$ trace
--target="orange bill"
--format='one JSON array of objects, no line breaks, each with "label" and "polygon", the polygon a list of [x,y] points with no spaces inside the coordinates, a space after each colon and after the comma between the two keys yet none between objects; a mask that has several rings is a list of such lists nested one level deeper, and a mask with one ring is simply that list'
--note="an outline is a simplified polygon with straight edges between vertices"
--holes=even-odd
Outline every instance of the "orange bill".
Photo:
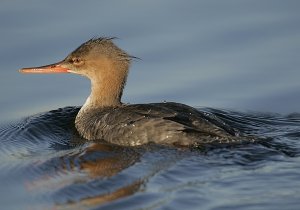
[{"label": "orange bill", "polygon": [[60,63],[56,63],[56,64],[47,65],[45,66],[35,67],[23,68],[19,70],[19,72],[24,73],[68,73],[69,69],[61,66]]}]

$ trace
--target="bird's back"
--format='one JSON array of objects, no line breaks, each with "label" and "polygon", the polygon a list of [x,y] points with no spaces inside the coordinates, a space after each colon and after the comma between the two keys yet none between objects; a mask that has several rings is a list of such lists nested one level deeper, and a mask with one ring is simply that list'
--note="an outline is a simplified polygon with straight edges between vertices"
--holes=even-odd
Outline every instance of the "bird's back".
[{"label": "bird's back", "polygon": [[133,146],[146,144],[151,142],[161,144],[172,144],[185,146],[219,142],[218,143],[236,141],[236,131],[218,118],[211,114],[205,112],[201,112],[193,108],[183,104],[169,102],[167,103],[158,103],[144,104],[124,105],[112,108],[112,107],[92,109],[87,110],[76,118],[76,127],[80,134],[85,138],[91,140],[101,139],[114,144],[129,146]]}]

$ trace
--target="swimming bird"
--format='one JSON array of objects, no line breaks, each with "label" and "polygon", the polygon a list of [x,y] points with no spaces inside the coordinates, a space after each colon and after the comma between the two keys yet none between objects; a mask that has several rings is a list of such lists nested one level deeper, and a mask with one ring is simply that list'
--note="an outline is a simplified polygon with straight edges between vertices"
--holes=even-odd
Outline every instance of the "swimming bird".
[{"label": "swimming bird", "polygon": [[169,102],[142,104],[126,104],[121,102],[122,93],[125,85],[131,62],[135,57],[131,56],[114,44],[113,38],[97,37],[89,40],[81,45],[60,62],[44,66],[19,69],[23,73],[72,73],[84,76],[90,79],[91,83],[91,93],[77,115],[75,121],[75,126],[79,134],[84,138],[88,140],[103,140],[110,143],[125,146],[136,146],[151,143],[184,146],[197,146],[215,142],[220,143],[236,142],[238,138],[236,130],[232,128],[215,116],[180,103]]}]

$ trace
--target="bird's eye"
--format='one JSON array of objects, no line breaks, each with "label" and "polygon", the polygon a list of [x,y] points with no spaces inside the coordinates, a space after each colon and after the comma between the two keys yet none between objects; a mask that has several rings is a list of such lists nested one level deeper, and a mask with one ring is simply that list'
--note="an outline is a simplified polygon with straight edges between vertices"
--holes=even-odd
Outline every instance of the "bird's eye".
[{"label": "bird's eye", "polygon": [[83,60],[82,60],[79,58],[75,57],[71,59],[71,63],[75,65],[79,65],[83,64]]}]

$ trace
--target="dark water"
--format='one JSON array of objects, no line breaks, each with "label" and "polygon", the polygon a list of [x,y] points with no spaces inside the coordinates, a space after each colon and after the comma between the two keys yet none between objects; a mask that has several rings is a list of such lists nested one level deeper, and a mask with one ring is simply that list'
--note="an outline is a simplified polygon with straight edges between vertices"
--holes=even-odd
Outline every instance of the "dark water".
[{"label": "dark water", "polygon": [[254,143],[205,149],[188,149],[154,145],[138,147],[119,147],[97,142],[87,142],[78,136],[74,127],[74,119],[79,108],[73,107],[67,107],[28,117],[16,122],[1,126],[0,131],[1,146],[0,151],[0,183],[1,187],[0,196],[1,209],[299,209],[300,201],[300,114],[292,114],[285,116],[272,114],[250,113],[242,113],[223,110],[209,109],[200,109],[213,113],[245,134],[257,136],[261,139]]}]

